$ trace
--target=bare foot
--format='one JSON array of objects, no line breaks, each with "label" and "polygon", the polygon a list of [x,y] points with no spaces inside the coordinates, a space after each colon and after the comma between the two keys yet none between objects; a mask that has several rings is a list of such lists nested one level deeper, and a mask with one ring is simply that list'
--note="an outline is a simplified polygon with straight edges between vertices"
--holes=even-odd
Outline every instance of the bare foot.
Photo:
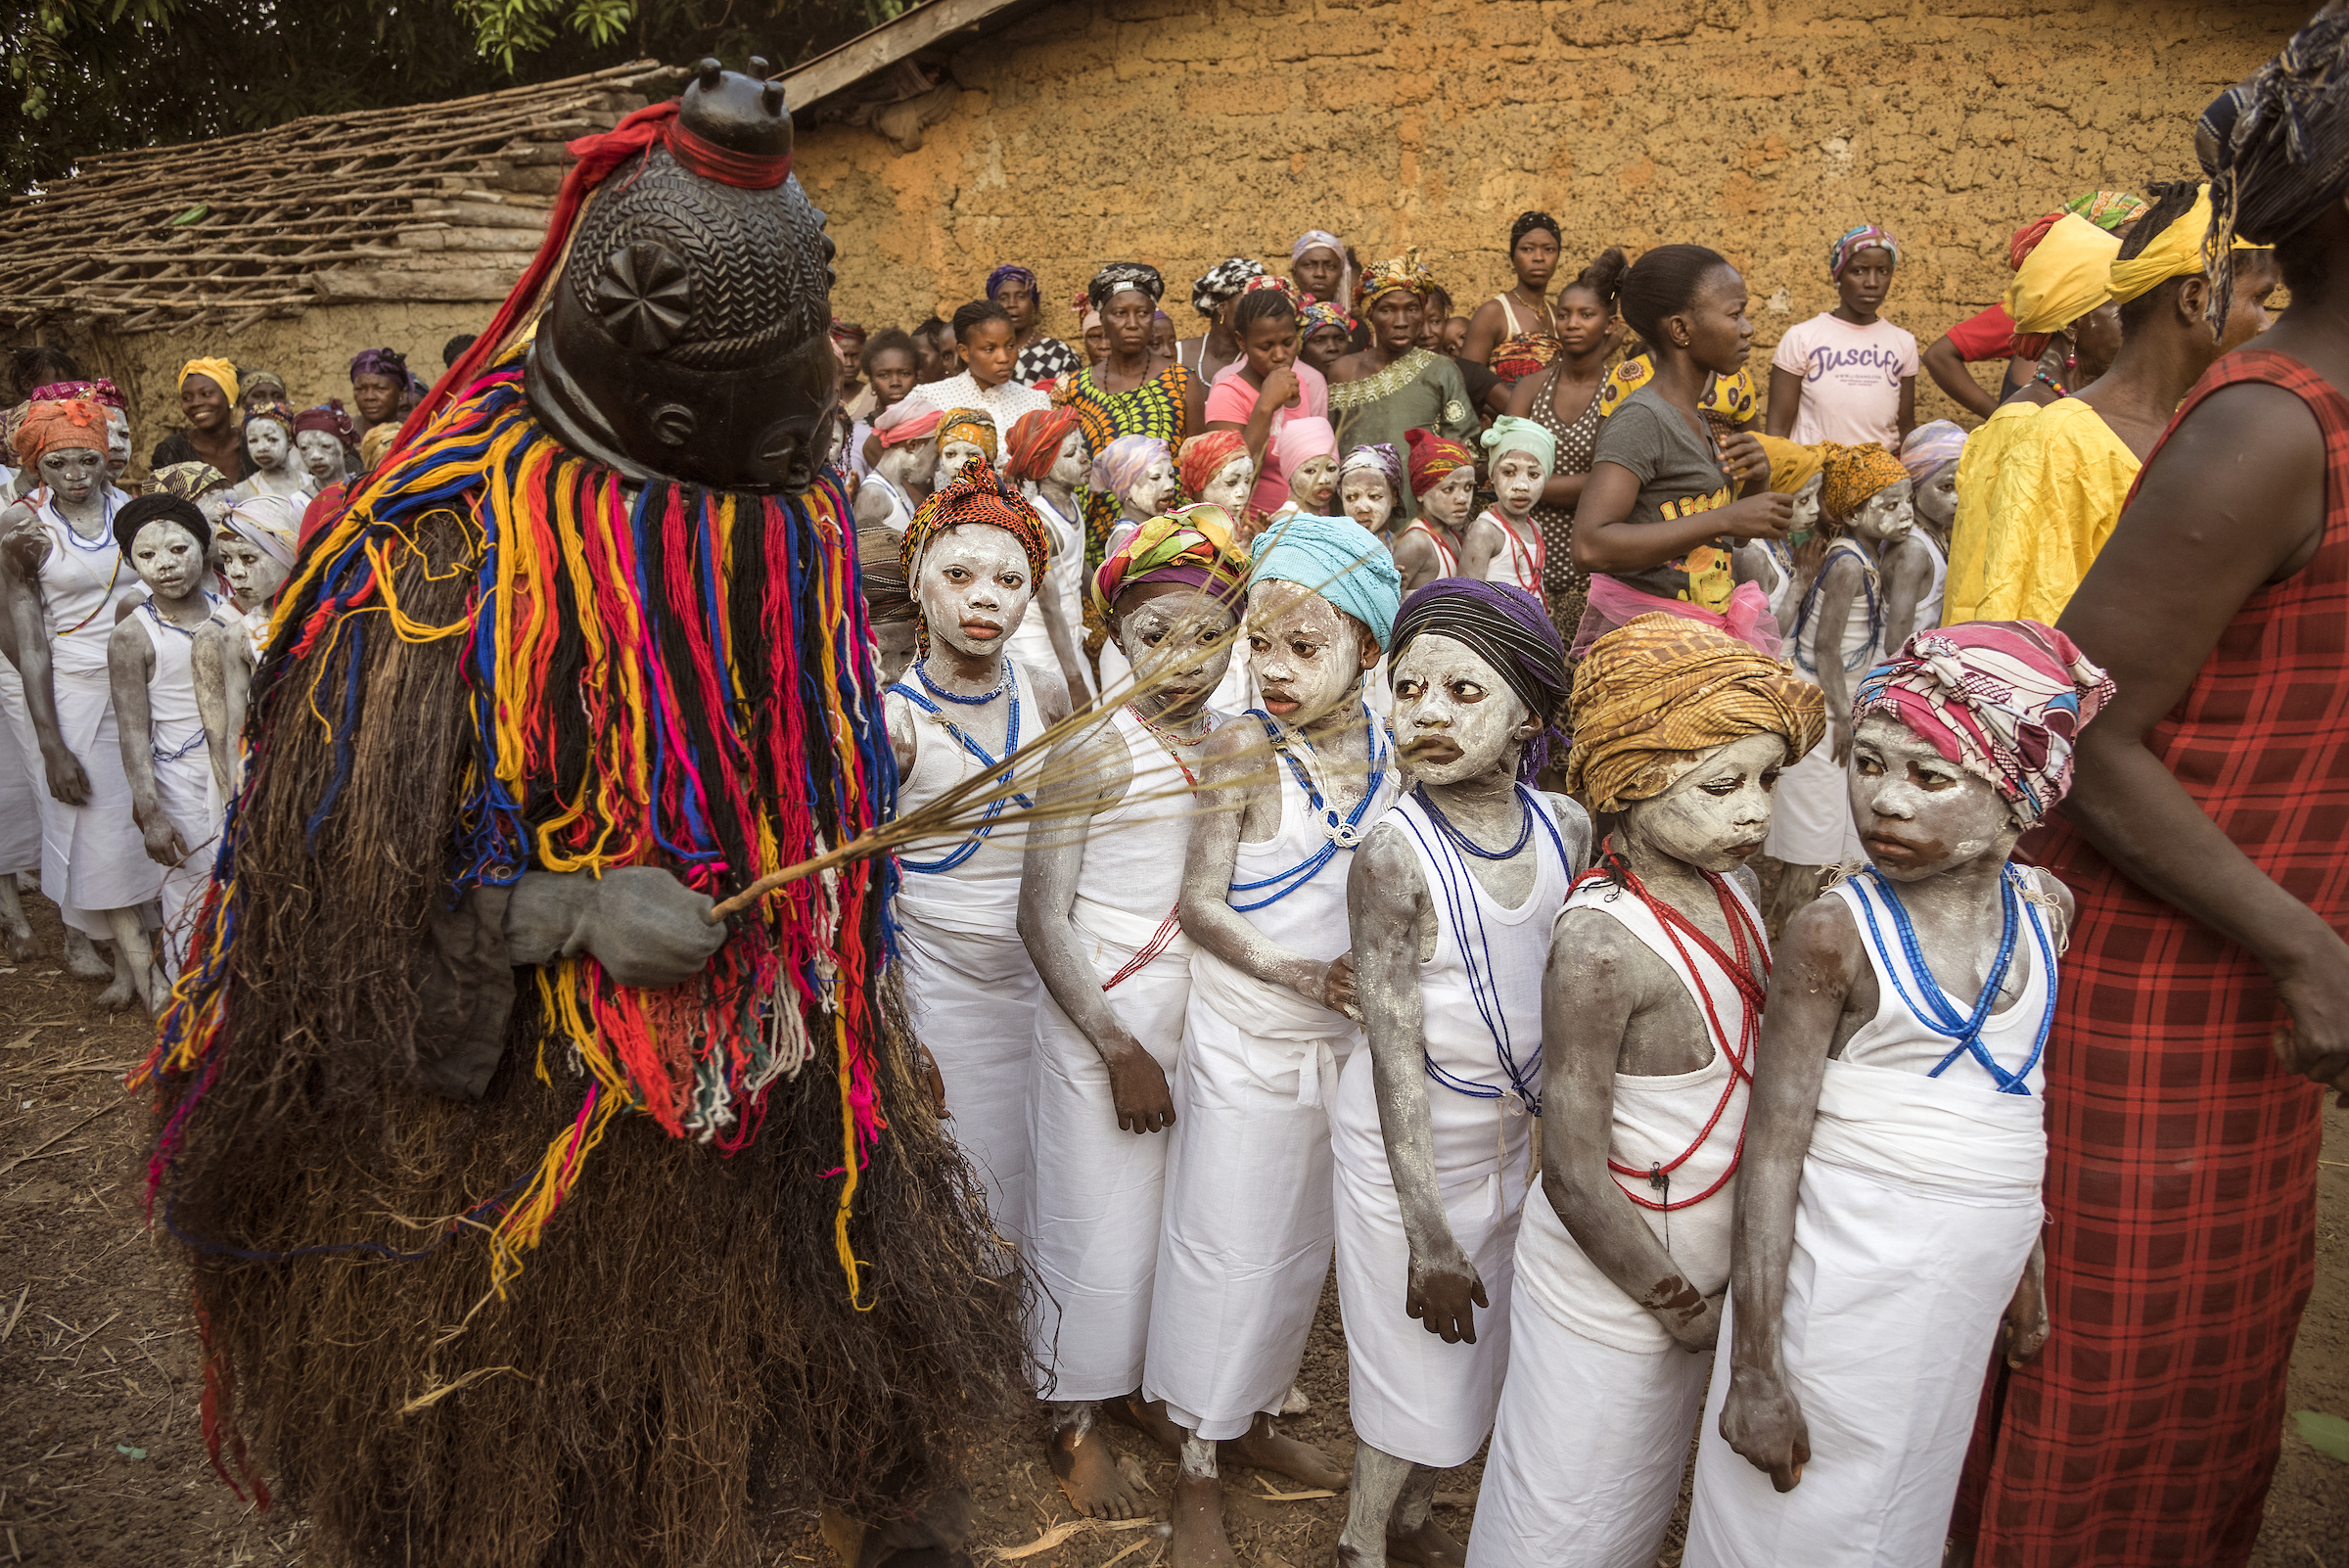
[{"label": "bare foot", "polygon": [[1317,1448],[1280,1433],[1269,1416],[1259,1412],[1248,1434],[1220,1444],[1219,1458],[1286,1476],[1308,1487],[1342,1492],[1350,1486],[1350,1476]]},{"label": "bare foot", "polygon": [[126,972],[118,975],[95,999],[95,1005],[101,1010],[112,1013],[125,1009],[138,999],[137,991],[130,976]]},{"label": "bare foot", "polygon": [[36,955],[38,945],[28,925],[21,931],[13,928],[4,933],[8,954],[11,960],[21,963]]},{"label": "bare foot", "polygon": [[1134,1518],[1141,1510],[1139,1501],[1118,1466],[1117,1457],[1103,1431],[1089,1430],[1080,1433],[1072,1426],[1055,1430],[1048,1443],[1049,1460],[1064,1494],[1080,1513],[1089,1517],[1117,1520]]},{"label": "bare foot", "polygon": [[1183,1432],[1166,1417],[1163,1402],[1145,1402],[1137,1392],[1123,1399],[1102,1402],[1100,1408],[1104,1414],[1156,1442],[1171,1456],[1179,1456],[1184,1437]]},{"label": "bare foot", "polygon": [[111,945],[103,953],[85,933],[69,926],[65,931],[65,967],[72,977],[87,980],[105,980],[115,977],[115,970],[111,954]]},{"label": "bare foot", "polygon": [[1237,1562],[1231,1551],[1222,1526],[1221,1482],[1217,1476],[1195,1477],[1177,1477],[1172,1519],[1172,1545],[1171,1568],[1229,1568]]},{"label": "bare foot", "polygon": [[1431,1516],[1413,1531],[1404,1535],[1389,1534],[1387,1541],[1387,1554],[1390,1562],[1410,1564],[1417,1568],[1463,1568],[1465,1557],[1464,1545],[1441,1527]]}]

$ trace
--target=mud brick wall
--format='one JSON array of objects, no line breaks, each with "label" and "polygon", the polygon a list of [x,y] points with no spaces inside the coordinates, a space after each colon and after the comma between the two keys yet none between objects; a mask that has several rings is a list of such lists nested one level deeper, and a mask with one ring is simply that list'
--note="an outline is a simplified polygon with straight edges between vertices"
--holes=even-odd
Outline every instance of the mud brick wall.
[{"label": "mud brick wall", "polygon": [[[1069,302],[1101,260],[1132,256],[1164,269],[1179,333],[1196,333],[1188,282],[1224,255],[1247,254],[1285,270],[1288,244],[1309,227],[1336,232],[1369,261],[1414,246],[1465,310],[1507,284],[1506,229],[1524,208],[1548,209],[1566,229],[1566,275],[1607,244],[1707,243],[1744,268],[1754,301],[1758,371],[1784,327],[1835,303],[1823,257],[1832,237],[1861,220],[1888,225],[1905,246],[1888,316],[1927,343],[2003,293],[2010,232],[2076,192],[2194,172],[2192,122],[2205,102],[2277,50],[2312,6],[2048,0],[1067,0],[977,39],[951,61],[964,94],[911,154],[868,129],[818,125],[801,133],[796,167],[840,246],[835,313],[869,324],[910,324],[975,297],[993,263],[1018,259],[1042,274],[1053,333],[1075,337]],[[1920,376],[1920,419],[1955,411]]]}]

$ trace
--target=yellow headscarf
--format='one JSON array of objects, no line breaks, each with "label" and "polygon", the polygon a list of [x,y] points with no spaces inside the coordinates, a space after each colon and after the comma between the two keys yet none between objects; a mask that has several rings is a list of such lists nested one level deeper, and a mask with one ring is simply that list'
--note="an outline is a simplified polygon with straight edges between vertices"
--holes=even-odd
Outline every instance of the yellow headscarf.
[{"label": "yellow headscarf", "polygon": [[1807,756],[1825,731],[1821,690],[1726,631],[1673,614],[1643,614],[1596,640],[1576,671],[1573,693],[1574,738],[1567,770],[1566,789],[1595,811],[1608,812],[1662,793],[1707,751],[1758,732],[1784,737],[1788,761]]},{"label": "yellow headscarf", "polygon": [[[2112,261],[2109,283],[2111,299],[2125,304],[2173,278],[2204,274],[2204,247],[2213,214],[2208,183],[2201,186],[2193,207],[2154,237],[2137,256]],[[2234,250],[2258,249],[2237,238],[2232,243]]]},{"label": "yellow headscarf", "polygon": [[997,460],[997,431],[991,414],[981,409],[958,408],[944,413],[936,434],[941,446],[957,439],[966,440],[981,447],[991,465]]},{"label": "yellow headscarf", "polygon": [[2049,230],[2048,235],[2023,262],[2005,294],[2004,303],[2019,335],[2036,335],[2061,330],[2110,300],[2113,262],[2121,242],[2086,219],[2068,213]]},{"label": "yellow headscarf", "polygon": [[1794,494],[1822,470],[1832,443],[1806,445],[1775,437],[1757,435],[1770,462],[1770,490],[1776,493]]},{"label": "yellow headscarf", "polygon": [[176,386],[183,387],[189,376],[200,374],[211,379],[221,389],[227,401],[233,405],[238,402],[240,391],[240,382],[235,366],[228,360],[217,358],[196,358],[186,362],[179,371]]}]

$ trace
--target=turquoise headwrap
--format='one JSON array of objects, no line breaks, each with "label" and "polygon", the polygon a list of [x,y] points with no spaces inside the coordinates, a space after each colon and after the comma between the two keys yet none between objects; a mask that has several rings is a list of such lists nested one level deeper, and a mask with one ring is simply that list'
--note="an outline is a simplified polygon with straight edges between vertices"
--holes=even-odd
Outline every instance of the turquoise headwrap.
[{"label": "turquoise headwrap", "polygon": [[1556,439],[1554,434],[1535,421],[1517,416],[1504,415],[1497,418],[1482,439],[1495,462],[1507,451],[1521,451],[1536,456],[1541,462],[1544,479],[1555,473]]},{"label": "turquoise headwrap", "polygon": [[1249,585],[1267,580],[1291,581],[1305,586],[1365,624],[1382,650],[1386,647],[1402,599],[1400,574],[1387,547],[1374,534],[1350,519],[1298,514],[1272,521],[1253,544]]}]

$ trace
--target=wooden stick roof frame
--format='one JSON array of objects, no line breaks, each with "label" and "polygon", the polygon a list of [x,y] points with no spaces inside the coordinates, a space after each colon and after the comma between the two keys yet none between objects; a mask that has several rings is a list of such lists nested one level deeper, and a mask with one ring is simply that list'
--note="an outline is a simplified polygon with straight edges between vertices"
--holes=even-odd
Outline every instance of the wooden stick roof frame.
[{"label": "wooden stick roof frame", "polygon": [[79,161],[74,173],[10,205],[0,231],[0,332],[68,319],[125,333],[206,325],[230,335],[259,320],[345,300],[500,300],[536,250],[568,159],[564,143],[610,127],[683,71],[649,60],[562,80],[437,104],[302,117],[273,128],[178,146],[96,155]]}]

